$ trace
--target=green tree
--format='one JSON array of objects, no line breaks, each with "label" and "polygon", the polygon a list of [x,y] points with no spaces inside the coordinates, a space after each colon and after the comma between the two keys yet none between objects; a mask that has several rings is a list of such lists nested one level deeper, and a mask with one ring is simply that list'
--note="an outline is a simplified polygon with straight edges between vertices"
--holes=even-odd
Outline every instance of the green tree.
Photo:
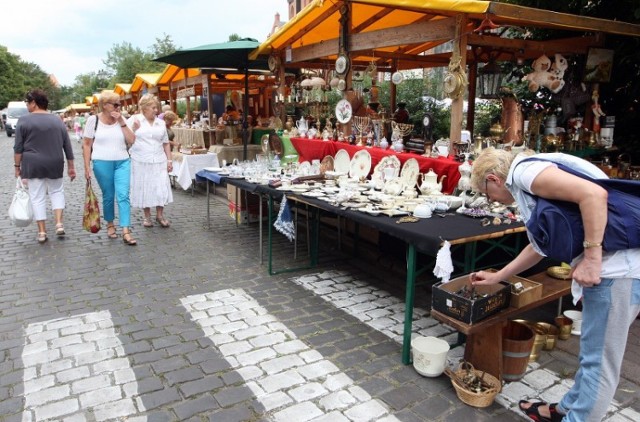
[{"label": "green tree", "polygon": [[133,47],[131,43],[127,42],[123,42],[120,44],[115,44],[107,53],[107,57],[103,62],[106,67],[106,71],[111,75],[113,81],[125,81],[129,82],[134,80],[136,74],[149,72],[153,65],[151,61],[153,58],[151,53],[146,53],[138,47]]},{"label": "green tree", "polygon": [[234,34],[229,35],[228,41],[237,41],[243,39],[236,33],[232,33]]},{"label": "green tree", "polygon": [[6,47],[0,45],[0,108],[4,108],[9,101],[13,101],[22,100],[28,90],[38,88],[46,92],[50,103],[50,109],[55,109],[59,107],[60,101],[60,89],[54,86],[48,74],[41,69],[39,65],[21,60],[19,56],[8,52]]},{"label": "green tree", "polygon": [[21,61],[19,56],[8,52],[6,47],[0,45],[0,108],[5,108],[8,102],[23,99],[26,91],[25,78],[21,71]]}]

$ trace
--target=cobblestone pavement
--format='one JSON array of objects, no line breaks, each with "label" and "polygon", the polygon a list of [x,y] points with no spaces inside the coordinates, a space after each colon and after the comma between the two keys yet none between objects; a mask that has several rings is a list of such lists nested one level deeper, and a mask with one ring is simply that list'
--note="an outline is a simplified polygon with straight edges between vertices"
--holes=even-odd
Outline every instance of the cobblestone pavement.
[{"label": "cobblestone pavement", "polygon": [[[84,177],[71,183],[66,180],[67,209],[65,215],[67,238],[55,239],[50,216],[48,243],[37,244],[35,225],[24,229],[12,227],[6,215],[0,219],[0,239],[3,257],[0,272],[0,421],[259,421],[383,421],[501,421],[524,420],[514,406],[520,398],[530,397],[556,401],[570,385],[578,346],[576,337],[543,354],[521,381],[507,384],[492,406],[478,410],[460,402],[446,377],[424,378],[400,361],[403,308],[403,276],[384,259],[373,261],[355,260],[337,251],[330,242],[323,242],[319,267],[271,276],[257,258],[258,226],[235,225],[223,200],[212,199],[212,227],[207,230],[205,195],[177,190],[166,212],[172,227],[143,229],[140,210],[133,212],[134,234],[139,243],[135,248],[107,238],[104,230],[94,235],[81,230]],[[633,329],[621,384],[607,421],[639,421],[638,328]],[[427,287],[420,287],[413,331],[421,335],[435,335],[455,344],[458,334],[429,317]],[[13,139],[0,134],[0,163],[5,170],[0,197],[0,208],[7,210],[14,186],[12,152]],[[277,234],[276,263],[285,266],[293,257],[292,245]],[[449,352],[449,363],[453,366],[464,352],[460,346]],[[74,142],[78,175],[83,175],[80,145]],[[300,241],[298,257],[306,251]],[[553,309],[540,317],[553,316]]]}]

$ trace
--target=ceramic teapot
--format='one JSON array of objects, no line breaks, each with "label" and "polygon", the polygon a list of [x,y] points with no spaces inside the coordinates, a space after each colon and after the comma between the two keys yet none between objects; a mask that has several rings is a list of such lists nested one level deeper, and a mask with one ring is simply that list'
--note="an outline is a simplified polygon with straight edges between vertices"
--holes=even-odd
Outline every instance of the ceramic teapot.
[{"label": "ceramic teapot", "polygon": [[431,168],[428,173],[422,173],[422,182],[419,188],[423,195],[427,195],[437,193],[441,193],[442,189],[442,181],[446,176],[444,174],[438,183],[437,174]]},{"label": "ceramic teapot", "polygon": [[299,132],[304,133],[302,132],[306,133],[308,130],[308,125],[306,120],[303,115],[296,123],[296,126]]}]

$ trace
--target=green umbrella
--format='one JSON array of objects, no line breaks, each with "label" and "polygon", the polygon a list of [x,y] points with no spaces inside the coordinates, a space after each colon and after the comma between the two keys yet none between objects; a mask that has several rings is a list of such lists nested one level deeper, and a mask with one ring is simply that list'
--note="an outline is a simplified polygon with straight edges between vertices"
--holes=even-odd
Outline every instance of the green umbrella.
[{"label": "green umbrella", "polygon": [[248,95],[249,91],[248,76],[255,71],[268,71],[268,62],[263,59],[250,60],[248,55],[261,44],[256,40],[248,38],[221,43],[209,44],[181,50],[177,50],[171,54],[154,59],[156,61],[174,65],[184,69],[191,68],[210,69],[216,73],[245,73],[245,91],[243,109],[243,143],[244,147],[243,158],[247,159],[248,127],[247,117],[248,113]]},{"label": "green umbrella", "polygon": [[253,69],[260,70],[268,70],[267,61],[262,59],[252,60],[249,59],[249,53],[256,49],[260,44],[257,40],[249,38],[245,38],[240,40],[221,43],[209,44],[186,49],[178,50],[171,54],[154,59],[154,61],[162,62],[174,65],[183,68],[215,68],[234,69],[243,73],[247,70]]}]

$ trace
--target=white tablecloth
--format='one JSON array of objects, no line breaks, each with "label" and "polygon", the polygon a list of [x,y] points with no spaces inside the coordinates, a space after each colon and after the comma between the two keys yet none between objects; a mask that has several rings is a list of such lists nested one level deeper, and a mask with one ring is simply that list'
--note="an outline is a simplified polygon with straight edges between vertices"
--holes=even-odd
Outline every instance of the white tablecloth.
[{"label": "white tablecloth", "polygon": [[194,179],[196,173],[206,167],[219,167],[218,157],[216,153],[196,154],[192,155],[182,154],[181,160],[175,160],[176,155],[174,152],[173,169],[171,175],[176,177],[177,183],[185,190],[189,189]]}]

